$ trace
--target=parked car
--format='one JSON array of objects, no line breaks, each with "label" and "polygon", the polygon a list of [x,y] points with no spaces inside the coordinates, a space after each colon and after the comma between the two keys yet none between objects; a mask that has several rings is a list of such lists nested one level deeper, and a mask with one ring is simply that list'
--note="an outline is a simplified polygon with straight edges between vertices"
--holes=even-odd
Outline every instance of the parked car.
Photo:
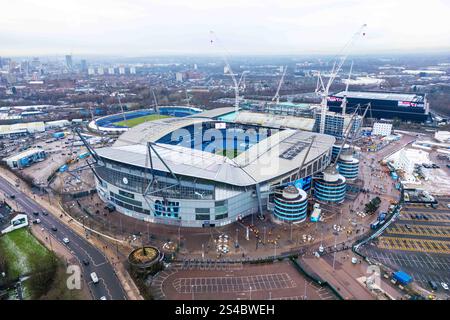
[{"label": "parked car", "polygon": [[90,263],[88,259],[83,259],[82,262],[85,266],[88,266]]},{"label": "parked car", "polygon": [[429,283],[430,286],[435,292],[438,288],[437,283],[434,281],[430,280]]},{"label": "parked car", "polygon": [[444,290],[449,290],[449,287],[447,283],[443,282],[441,282],[441,286],[442,286]]},{"label": "parked car", "polygon": [[42,215],[47,216],[48,216],[48,212],[44,211],[42,211]]}]

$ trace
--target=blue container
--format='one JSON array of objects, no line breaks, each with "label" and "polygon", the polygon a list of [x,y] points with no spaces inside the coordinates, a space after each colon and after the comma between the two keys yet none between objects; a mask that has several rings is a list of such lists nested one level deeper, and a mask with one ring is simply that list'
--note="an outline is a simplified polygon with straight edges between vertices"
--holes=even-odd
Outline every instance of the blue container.
[{"label": "blue container", "polygon": [[400,284],[406,285],[412,282],[413,279],[412,278],[410,275],[402,271],[398,271],[393,274],[393,278],[397,280]]},{"label": "blue container", "polygon": [[62,138],[66,135],[65,134],[64,132],[55,132],[57,133],[53,133],[53,137],[57,139]]}]

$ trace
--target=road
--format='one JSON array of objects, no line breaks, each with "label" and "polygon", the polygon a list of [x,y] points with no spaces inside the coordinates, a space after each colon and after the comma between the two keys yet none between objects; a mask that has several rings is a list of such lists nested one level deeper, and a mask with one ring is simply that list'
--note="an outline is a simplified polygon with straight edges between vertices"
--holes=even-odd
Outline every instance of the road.
[{"label": "road", "polygon": [[[41,227],[56,241],[63,243],[62,239],[66,237],[70,240],[66,245],[79,262],[84,277],[94,298],[98,300],[104,295],[108,300],[122,300],[126,299],[126,294],[112,266],[101,251],[88,242],[87,240],[77,234],[51,214],[43,215],[42,212],[46,210],[24,193],[18,190],[1,176],[0,178],[0,189],[6,196],[15,195],[14,201],[26,212],[31,221],[37,218],[41,220]],[[90,272],[96,272],[99,279],[99,283],[95,284],[91,281]],[[86,266],[81,262],[85,259],[90,263]],[[40,212],[37,217],[33,215],[33,212]],[[56,232],[51,230],[52,226],[57,228]]]}]

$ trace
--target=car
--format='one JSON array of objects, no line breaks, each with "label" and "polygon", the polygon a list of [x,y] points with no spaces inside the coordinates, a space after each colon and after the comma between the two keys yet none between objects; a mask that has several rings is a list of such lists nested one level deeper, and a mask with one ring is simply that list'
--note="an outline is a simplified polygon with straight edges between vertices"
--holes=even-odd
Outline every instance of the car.
[{"label": "car", "polygon": [[441,282],[441,286],[442,286],[444,290],[449,290],[449,287],[447,283],[443,282]]},{"label": "car", "polygon": [[106,300],[108,299],[104,296],[100,297],[100,300]]},{"label": "car", "polygon": [[434,281],[430,280],[429,283],[430,286],[435,292],[438,288],[437,283]]},{"label": "car", "polygon": [[39,214],[40,213],[36,211],[34,212],[33,213],[34,216],[38,216]]},{"label": "car", "polygon": [[36,219],[31,222],[34,224],[40,224],[41,223],[40,219]]},{"label": "car", "polygon": [[53,225],[51,228],[52,231],[56,232],[57,231],[57,227]]},{"label": "car", "polygon": [[448,207],[450,210],[450,203],[448,203],[447,205],[447,209]]},{"label": "car", "polygon": [[91,279],[95,285],[96,284],[100,281],[99,280],[97,274],[94,272],[93,271],[90,275]]},{"label": "car", "polygon": [[88,259],[83,259],[82,262],[85,266],[88,266],[90,263]]},{"label": "car", "polygon": [[409,230],[412,228],[410,226],[406,224],[405,227]]},{"label": "car", "polygon": [[15,199],[15,195],[14,194],[10,194],[12,195],[9,195],[10,200],[11,199]]},{"label": "car", "polygon": [[42,215],[47,216],[48,216],[48,212],[44,211],[42,211]]},{"label": "car", "polygon": [[426,216],[424,215],[422,216],[424,220],[428,220],[430,219]]},{"label": "car", "polygon": [[64,237],[62,241],[66,244],[68,244],[70,242],[68,238],[66,236],[65,239]]},{"label": "car", "polygon": [[421,215],[416,214],[415,218],[416,216],[416,219],[419,219],[417,220],[421,219]]}]

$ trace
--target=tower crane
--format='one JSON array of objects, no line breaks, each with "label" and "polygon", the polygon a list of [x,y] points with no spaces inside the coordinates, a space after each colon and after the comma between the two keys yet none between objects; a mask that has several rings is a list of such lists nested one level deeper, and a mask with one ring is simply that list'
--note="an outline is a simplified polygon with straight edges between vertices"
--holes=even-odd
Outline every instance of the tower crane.
[{"label": "tower crane", "polygon": [[344,46],[341,50],[333,64],[328,81],[325,85],[321,76],[319,72],[320,81],[318,81],[318,87],[316,91],[321,98],[321,110],[320,129],[320,133],[324,134],[325,128],[325,121],[327,109],[327,99],[329,92],[331,86],[346,60],[349,54],[349,52],[356,39],[362,36],[366,36],[364,31],[367,25],[363,24],[352,36],[348,42]]},{"label": "tower crane", "polygon": [[159,111],[159,109],[156,97],[153,89],[151,89],[154,101],[155,108],[155,112],[158,113]]},{"label": "tower crane", "polygon": [[272,102],[275,101],[276,101],[277,106],[279,103],[280,96],[279,94],[281,87],[283,83],[287,68],[287,66],[285,66],[283,70],[282,76],[280,80],[278,85],[277,90],[273,98],[272,97]]},{"label": "tower crane", "polygon": [[341,105],[342,109],[342,115],[344,115],[346,114],[347,98],[348,91],[350,79],[351,77],[353,66],[353,61],[352,61],[349,74],[347,81],[345,90],[343,100]]},{"label": "tower crane", "polygon": [[214,38],[210,40],[211,45],[215,42],[222,47],[224,53],[222,53],[222,59],[224,60],[226,68],[227,73],[231,76],[233,82],[234,88],[235,98],[235,102],[234,106],[235,108],[235,112],[237,113],[239,109],[239,99],[240,101],[239,94],[239,85],[234,73],[232,70],[227,58],[227,51],[221,44],[217,36],[214,31],[210,31],[210,35]]}]

